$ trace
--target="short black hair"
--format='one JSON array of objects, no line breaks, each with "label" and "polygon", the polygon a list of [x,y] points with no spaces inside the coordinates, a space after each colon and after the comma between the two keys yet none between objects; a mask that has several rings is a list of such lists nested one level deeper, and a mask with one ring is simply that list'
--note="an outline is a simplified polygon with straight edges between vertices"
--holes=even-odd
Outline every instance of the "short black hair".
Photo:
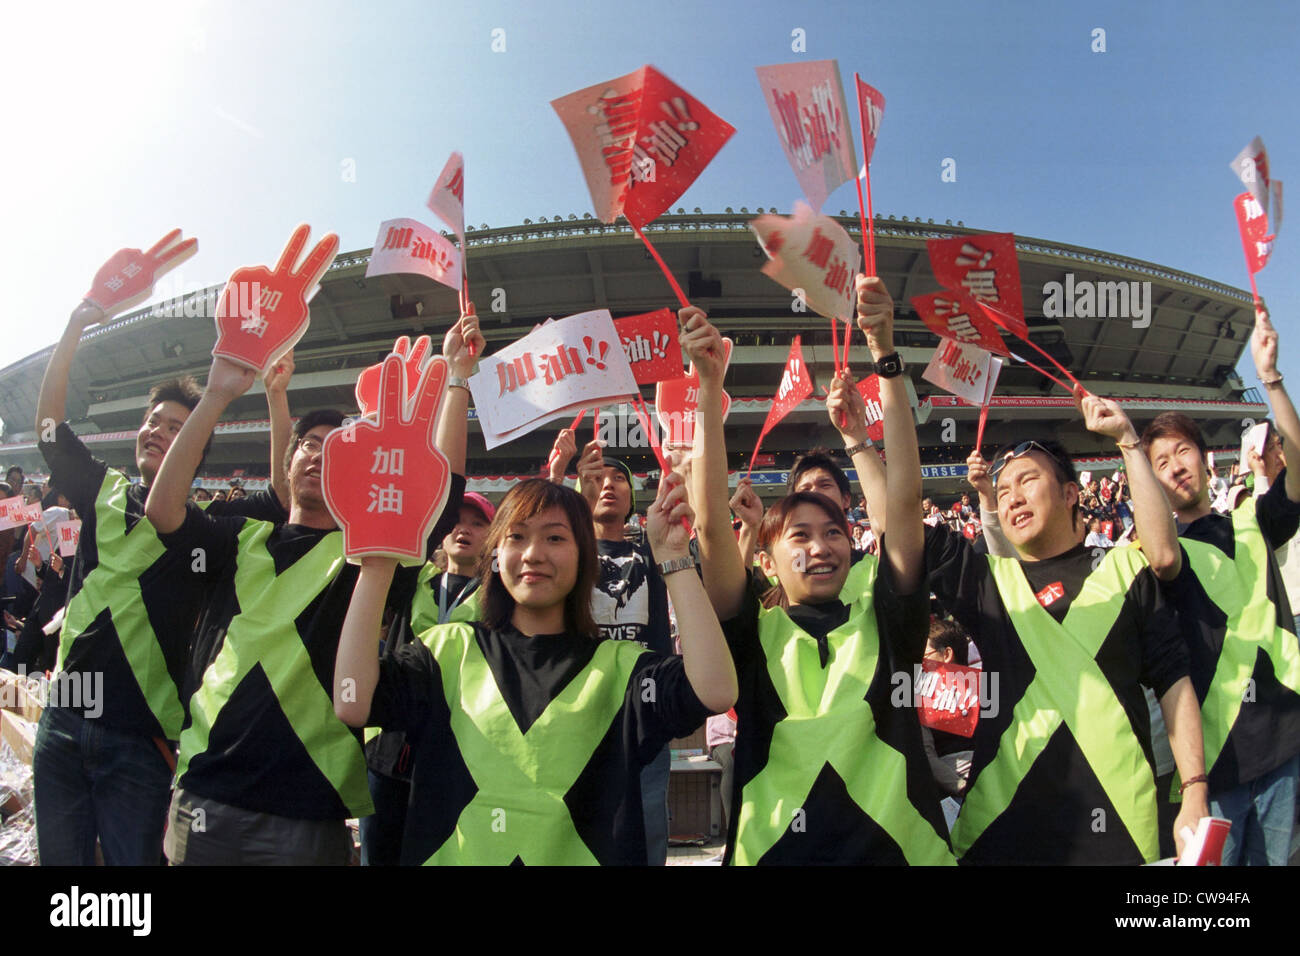
[{"label": "short black hair", "polygon": [[327,425],[332,429],[343,426],[347,420],[343,413],[331,408],[312,410],[302,416],[294,425],[292,431],[292,440],[285,453],[284,467],[288,468],[294,453],[305,436],[313,429],[322,425]]},{"label": "short black hair", "polygon": [[953,649],[954,662],[963,666],[967,666],[969,661],[968,650],[968,637],[966,631],[954,621],[934,617],[931,622],[927,642],[939,651],[949,648]]},{"label": "short black hair", "polygon": [[1150,457],[1150,447],[1154,442],[1163,438],[1181,438],[1195,444],[1203,461],[1207,458],[1207,447],[1202,430],[1196,422],[1184,413],[1171,411],[1160,414],[1143,430],[1140,440],[1143,451]]},{"label": "short black hair", "polygon": [[826,447],[818,446],[797,458],[787,480],[787,494],[794,493],[797,485],[803,474],[811,470],[818,469],[827,471],[836,483],[842,497],[852,497],[850,484],[843,470],[832,458],[832,452]]},{"label": "short black hair", "polygon": [[203,391],[192,376],[184,376],[163,381],[154,385],[149,392],[148,405],[142,423],[158,404],[165,401],[172,401],[182,405],[192,412],[197,406],[202,397]]}]

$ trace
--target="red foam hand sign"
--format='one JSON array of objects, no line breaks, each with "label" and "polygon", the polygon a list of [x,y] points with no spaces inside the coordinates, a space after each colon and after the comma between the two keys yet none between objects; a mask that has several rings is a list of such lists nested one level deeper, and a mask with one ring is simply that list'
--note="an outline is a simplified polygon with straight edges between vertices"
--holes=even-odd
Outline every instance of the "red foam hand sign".
[{"label": "red foam hand sign", "polygon": [[670,309],[664,308],[653,312],[630,316],[615,320],[614,324],[637,385],[653,384],[661,381],[680,378],[684,375],[682,354],[678,338],[677,318]]},{"label": "red foam hand sign", "polygon": [[427,364],[411,402],[407,402],[406,362],[396,354],[388,356],[383,365],[380,396],[374,422],[364,419],[330,432],[322,450],[322,492],[328,508],[343,531],[345,556],[354,563],[367,556],[393,557],[408,565],[424,563],[427,540],[446,501],[450,480],[448,460],[434,445],[435,422],[448,375],[447,362],[438,356]]},{"label": "red foam hand sign", "polygon": [[1235,211],[1249,270],[1252,275],[1263,269],[1269,260],[1273,245],[1273,236],[1268,233],[1268,218],[1263,208],[1248,191],[1237,196],[1234,202]]},{"label": "red foam hand sign", "polygon": [[874,374],[859,381],[856,386],[864,401],[869,438],[874,442],[883,442],[884,438],[883,415],[883,409],[880,397],[880,377]]},{"label": "red foam hand sign", "polygon": [[735,129],[706,108],[703,104],[648,64],[637,71],[551,101],[577,149],[598,218],[613,223],[620,213],[639,228],[652,221],[682,195],[731,136]]},{"label": "red foam hand sign", "polygon": [[175,228],[144,253],[137,249],[120,249],[97,272],[90,291],[83,297],[109,315],[119,312],[144,299],[151,293],[156,279],[163,273],[175,267],[197,251],[197,239],[180,240],[181,230]]},{"label": "red foam hand sign", "polygon": [[919,717],[921,724],[930,728],[967,737],[973,736],[978,723],[980,708],[979,682],[982,672],[974,668],[928,660],[923,662],[915,690],[919,708]]},{"label": "red foam hand sign", "polygon": [[1004,233],[927,240],[932,270],[937,281],[948,290],[954,292],[963,291],[993,311],[987,313],[999,325],[1021,338],[1027,338],[1028,330],[1024,320],[1023,301],[1014,234]]},{"label": "red foam hand sign", "polygon": [[[689,447],[693,445],[696,412],[698,407],[699,375],[692,362],[688,373],[683,377],[672,380],[661,381],[656,384],[655,411],[661,427],[665,434],[664,443]],[[724,377],[732,355],[733,340],[724,337]],[[731,396],[724,390],[722,394],[722,417],[725,422],[731,406]]]},{"label": "red foam hand sign", "polygon": [[274,271],[262,266],[243,267],[233,272],[219,299],[216,316],[218,337],[212,353],[264,374],[273,362],[294,346],[305,333],[309,325],[308,296],[335,258],[339,243],[338,235],[329,233],[315,246],[299,268],[295,268],[310,235],[310,226],[303,224],[295,228]]},{"label": "red foam hand sign", "polygon": [[[430,352],[431,344],[429,335],[418,336],[413,346],[408,336],[401,336],[396,340],[391,354],[397,355],[404,363],[406,370],[405,380],[407,388],[406,401],[410,402],[419,384],[425,361]],[[355,396],[362,416],[377,412],[382,374],[385,363],[381,362],[362,370],[355,385]]]},{"label": "red foam hand sign", "polygon": [[963,293],[946,291],[911,298],[911,303],[926,326],[938,336],[967,344],[975,345],[987,351],[1006,356],[1010,354],[999,333],[996,325],[991,321],[973,298]]},{"label": "red foam hand sign", "polygon": [[796,335],[792,343],[788,359],[767,417],[761,431],[761,435],[765,435],[801,402],[813,393],[813,385],[811,376],[803,359],[801,347],[801,336]]}]

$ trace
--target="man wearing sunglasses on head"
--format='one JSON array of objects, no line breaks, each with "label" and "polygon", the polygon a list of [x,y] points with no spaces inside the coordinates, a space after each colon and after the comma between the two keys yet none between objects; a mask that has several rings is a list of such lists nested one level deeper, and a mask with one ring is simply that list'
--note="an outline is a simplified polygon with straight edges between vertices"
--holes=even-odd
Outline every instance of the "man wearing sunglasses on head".
[{"label": "man wearing sunglasses on head", "polygon": [[967,461],[984,509],[994,511],[1013,556],[978,555],[963,536],[940,526],[927,532],[928,582],[939,600],[979,646],[992,693],[979,720],[967,797],[952,833],[954,852],[966,864],[1138,864],[1158,857],[1157,803],[1150,726],[1143,685],[1151,687],[1159,699],[1186,793],[1174,834],[1208,814],[1199,717],[1188,673],[1187,652],[1172,614],[1161,600],[1157,578],[1178,573],[1178,545],[1172,519],[1133,428],[1116,403],[1081,392],[1076,397],[1088,429],[1117,443],[1129,471],[1139,536],[1145,552],[1121,547],[1099,554],[1083,546],[1077,533],[1079,486],[1073,462],[1055,441],[1028,441],[997,452],[990,467],[976,450]]}]

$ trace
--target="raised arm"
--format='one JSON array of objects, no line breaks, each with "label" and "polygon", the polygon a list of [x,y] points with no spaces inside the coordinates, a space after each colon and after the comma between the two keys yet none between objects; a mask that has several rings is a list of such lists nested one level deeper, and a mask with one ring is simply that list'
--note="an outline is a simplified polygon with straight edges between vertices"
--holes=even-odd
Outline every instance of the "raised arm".
[{"label": "raised arm", "polygon": [[684,354],[693,361],[700,375],[700,386],[694,435],[696,460],[692,466],[702,507],[696,516],[696,529],[701,549],[704,584],[718,620],[728,621],[741,610],[748,575],[740,559],[730,524],[726,447],[722,413],[722,397],[724,370],[724,350],[721,337],[701,309],[690,307],[678,312],[682,330],[680,341]]},{"label": "raised arm", "polygon": [[887,479],[886,468],[872,444],[868,434],[865,404],[852,376],[847,368],[834,377],[827,396],[827,409],[831,422],[839,432],[855,468],[861,490],[865,498],[868,516],[873,531],[878,537],[884,535],[887,525],[886,511]]},{"label": "raised arm", "polygon": [[988,466],[979,449],[975,449],[967,459],[968,470],[967,481],[978,494],[982,528],[989,555],[996,557],[1014,558],[1018,556],[1013,547],[1002,532],[992,480],[989,476]]},{"label": "raised arm", "polygon": [[231,401],[245,393],[252,385],[256,372],[217,356],[213,360],[205,390],[200,402],[187,419],[164,458],[146,501],[145,515],[157,531],[164,534],[174,532],[184,521],[189,491],[208,442],[218,421]]},{"label": "raised arm", "polygon": [[764,512],[762,503],[748,478],[742,478],[735,493],[729,502],[730,509],[741,522],[741,530],[737,541],[738,551],[743,567],[747,569],[752,566],[757,545],[759,529]]},{"label": "raised arm", "polygon": [[[686,676],[700,702],[713,713],[722,713],[735,704],[738,693],[738,684],[734,665],[718,620],[698,575],[694,573],[692,564],[687,563],[685,568],[666,574],[664,581],[676,613]],[[655,561],[661,563],[690,557],[689,536],[682,519],[690,519],[692,513],[687,499],[686,482],[681,474],[671,471],[660,481],[656,499],[647,512],[647,532]]]},{"label": "raised arm", "polygon": [[1076,400],[1084,416],[1086,426],[1089,430],[1113,440],[1120,449],[1129,481],[1136,532],[1143,551],[1157,576],[1164,581],[1172,581],[1181,570],[1182,558],[1174,515],[1162,488],[1140,443],[1138,435],[1126,415],[1115,402],[1081,391],[1076,394]]},{"label": "raised arm", "polygon": [[378,642],[382,631],[382,620],[386,598],[394,575],[397,562],[389,558],[366,557],[362,559],[359,573],[344,621],[335,661],[333,699],[336,716],[348,726],[364,726],[368,719],[379,674]]},{"label": "raised arm", "polygon": [[277,497],[281,506],[287,511],[290,506],[290,499],[286,460],[292,435],[292,420],[287,397],[288,385],[294,370],[293,353],[291,349],[269,368],[263,380],[267,400],[270,423],[271,454],[270,467],[270,487]]},{"label": "raised arm", "polygon": [[[880,376],[881,403],[884,416],[884,441],[890,461],[887,469],[885,519],[888,530],[888,546],[881,553],[890,563],[899,594],[915,593],[924,578],[924,528],[920,514],[921,472],[915,424],[907,398],[902,373],[888,377]],[[874,360],[895,354],[892,332],[893,303],[881,278],[857,276],[857,322],[865,335]]]},{"label": "raised arm", "polygon": [[[1256,323],[1251,343],[1251,348],[1258,376],[1267,394],[1278,432],[1284,442],[1284,450],[1300,457],[1300,421],[1293,403],[1286,391],[1281,374],[1277,370],[1279,349],[1278,334],[1271,322],[1267,310],[1261,304],[1256,311]],[[1294,502],[1300,502],[1300,467],[1287,467],[1285,489],[1288,498]]]},{"label": "raised arm", "polygon": [[[53,428],[66,418],[66,397],[71,365],[81,337],[86,329],[102,321],[105,317],[104,311],[87,301],[83,301],[71,313],[68,324],[47,365],[38,399],[36,414],[36,432],[49,438]],[[21,493],[21,489],[15,489],[15,493]]]},{"label": "raised arm", "polygon": [[553,444],[546,468],[548,480],[557,485],[563,485],[569,464],[577,454],[576,440],[572,429],[566,428],[560,430]]},{"label": "raised arm", "polygon": [[[454,383],[450,377],[446,395],[442,403],[437,425],[435,444],[446,458],[451,473],[462,475],[466,472],[468,408],[470,393],[467,385]],[[448,330],[443,342],[443,355],[447,360],[451,378],[465,380],[472,374],[477,355],[481,355],[486,344],[480,330],[472,302],[466,314]]]}]

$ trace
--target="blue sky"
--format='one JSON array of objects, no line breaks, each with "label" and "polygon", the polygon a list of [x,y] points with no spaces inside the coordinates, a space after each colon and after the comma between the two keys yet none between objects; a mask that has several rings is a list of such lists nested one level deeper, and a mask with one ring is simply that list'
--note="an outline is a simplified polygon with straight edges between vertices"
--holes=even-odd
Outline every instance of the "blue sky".
[{"label": "blue sky", "polygon": [[[239,265],[274,261],[294,223],[339,232],[343,251],[372,245],[380,221],[402,215],[433,222],[423,200],[451,149],[466,154],[468,219],[494,226],[592,209],[582,174],[549,100],[651,62],[737,128],[737,133],[679,204],[708,211],[762,205],[788,211],[799,193],[755,80],[754,66],[801,59],[837,59],[847,84],[856,69],[888,102],[872,170],[876,212],[954,222],[1113,251],[1245,288],[1247,279],[1230,203],[1240,188],[1227,164],[1255,134],[1265,138],[1275,176],[1300,184],[1300,34],[1295,7],[1287,3],[1115,2],[918,2],[797,4],[788,2],[644,3],[178,3],[75,4],[11,13],[0,53],[5,89],[27,98],[7,110],[7,146],[0,153],[3,276],[7,293],[0,367],[53,342],[102,261],[121,246],[146,247],[175,225],[201,240],[199,254],[183,265],[169,290],[218,283]],[[1258,278],[1282,335],[1283,367],[1300,381],[1300,286],[1295,225],[1284,228],[1271,264]],[[856,207],[852,183],[831,194],[826,211]],[[939,178],[944,158],[956,160],[956,182]],[[1105,29],[1106,52],[1091,51],[1095,28]],[[806,53],[791,52],[794,30],[805,32]],[[493,30],[504,30],[504,52],[493,52]]]}]

